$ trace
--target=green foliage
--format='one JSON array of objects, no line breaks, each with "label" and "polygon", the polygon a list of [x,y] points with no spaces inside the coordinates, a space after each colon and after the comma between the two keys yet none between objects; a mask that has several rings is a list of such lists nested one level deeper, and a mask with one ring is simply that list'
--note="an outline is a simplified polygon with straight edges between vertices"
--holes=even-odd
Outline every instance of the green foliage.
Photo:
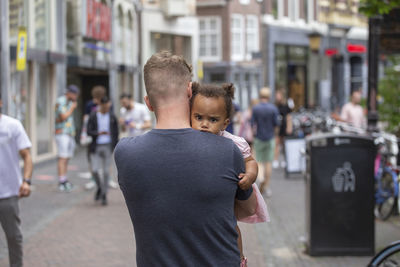
[{"label": "green foliage", "polygon": [[389,13],[393,8],[400,7],[400,0],[361,0],[360,2],[360,6],[359,11],[367,16],[367,17],[371,17],[377,15],[384,15]]},{"label": "green foliage", "polygon": [[380,80],[379,85],[379,94],[383,101],[378,107],[380,120],[387,123],[388,125],[386,130],[393,133],[397,136],[400,136],[400,68],[400,55],[389,57],[390,67],[385,68],[385,76]]}]

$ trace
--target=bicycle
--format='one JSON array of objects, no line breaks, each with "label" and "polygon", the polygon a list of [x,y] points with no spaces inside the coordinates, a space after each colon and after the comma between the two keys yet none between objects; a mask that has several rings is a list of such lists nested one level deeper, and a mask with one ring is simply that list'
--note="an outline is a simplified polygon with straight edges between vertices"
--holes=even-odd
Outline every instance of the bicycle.
[{"label": "bicycle", "polygon": [[369,262],[368,267],[391,267],[400,266],[400,240],[391,244],[383,249]]},{"label": "bicycle", "polygon": [[387,133],[382,132],[375,135],[375,143],[378,147],[378,151],[375,163],[375,197],[376,203],[374,211],[376,218],[383,220],[387,220],[393,212],[397,200],[399,195],[399,184],[398,175],[399,171],[397,167],[396,168],[398,150],[396,137]]}]

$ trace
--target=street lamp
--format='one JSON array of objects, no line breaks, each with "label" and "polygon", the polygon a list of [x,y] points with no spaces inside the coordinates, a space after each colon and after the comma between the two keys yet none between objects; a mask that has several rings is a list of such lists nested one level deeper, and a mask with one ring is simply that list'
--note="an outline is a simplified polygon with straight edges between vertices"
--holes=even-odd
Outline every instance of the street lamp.
[{"label": "street lamp", "polygon": [[321,39],[322,35],[320,33],[316,32],[313,32],[308,35],[309,40],[309,44],[310,50],[314,53],[319,53],[321,43]]}]

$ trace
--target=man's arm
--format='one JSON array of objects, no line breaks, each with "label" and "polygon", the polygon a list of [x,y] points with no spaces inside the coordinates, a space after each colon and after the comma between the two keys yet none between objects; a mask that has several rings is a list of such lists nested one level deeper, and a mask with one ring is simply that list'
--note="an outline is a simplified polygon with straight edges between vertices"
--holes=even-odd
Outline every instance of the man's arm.
[{"label": "man's arm", "polygon": [[19,192],[19,197],[26,197],[30,195],[31,187],[30,189],[30,184],[29,184],[31,180],[33,169],[33,165],[29,147],[24,149],[20,150],[19,153],[24,162],[24,170],[23,175],[24,181],[21,186]]},{"label": "man's arm", "polygon": [[75,100],[71,105],[69,110],[64,113],[58,114],[60,115],[56,118],[56,122],[59,123],[64,121],[69,117],[70,117],[77,106],[77,102]]}]

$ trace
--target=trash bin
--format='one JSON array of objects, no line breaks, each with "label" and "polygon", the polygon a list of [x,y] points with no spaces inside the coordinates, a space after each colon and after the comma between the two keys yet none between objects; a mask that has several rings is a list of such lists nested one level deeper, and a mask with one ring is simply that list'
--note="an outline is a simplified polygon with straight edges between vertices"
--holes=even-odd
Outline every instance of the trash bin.
[{"label": "trash bin", "polygon": [[306,228],[307,238],[306,245],[308,253],[313,256],[344,256],[349,255],[353,256],[370,255],[374,254],[374,162],[376,150],[372,138],[352,135],[320,134],[306,138],[306,169]]}]

